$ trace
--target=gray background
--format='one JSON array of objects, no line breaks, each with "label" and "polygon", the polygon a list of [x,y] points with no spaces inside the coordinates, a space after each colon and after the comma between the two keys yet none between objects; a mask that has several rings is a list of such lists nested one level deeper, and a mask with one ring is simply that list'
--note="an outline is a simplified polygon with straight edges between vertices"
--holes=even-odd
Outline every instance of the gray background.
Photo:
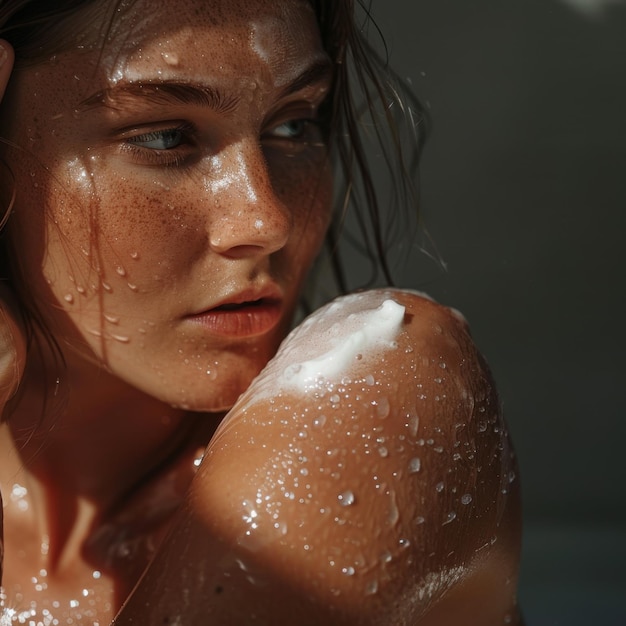
[{"label": "gray background", "polygon": [[626,625],[626,509],[625,468],[626,416],[623,407],[626,367],[624,261],[622,241],[626,225],[626,5],[618,0],[373,0],[373,14],[385,34],[392,64],[430,107],[435,127],[423,160],[422,189],[425,221],[448,268],[443,273],[417,253],[400,273],[402,284],[425,290],[438,299],[463,311],[495,374],[521,463],[525,509],[525,532],[520,595],[529,626],[600,624],[604,626]]}]

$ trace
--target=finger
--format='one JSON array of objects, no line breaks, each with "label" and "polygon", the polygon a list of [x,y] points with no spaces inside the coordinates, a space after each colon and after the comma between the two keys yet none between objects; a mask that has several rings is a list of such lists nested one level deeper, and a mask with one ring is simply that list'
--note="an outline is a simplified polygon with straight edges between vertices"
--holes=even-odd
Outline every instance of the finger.
[{"label": "finger", "polygon": [[0,101],[2,98],[12,70],[14,58],[14,54],[13,49],[9,43],[4,40],[0,40]]}]

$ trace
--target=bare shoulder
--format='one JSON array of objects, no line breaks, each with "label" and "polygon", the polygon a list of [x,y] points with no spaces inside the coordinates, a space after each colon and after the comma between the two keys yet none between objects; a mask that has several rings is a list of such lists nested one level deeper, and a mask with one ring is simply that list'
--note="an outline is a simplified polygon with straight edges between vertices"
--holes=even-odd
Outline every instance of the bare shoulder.
[{"label": "bare shoulder", "polygon": [[[182,572],[188,582],[187,597],[196,598],[183,609],[159,594],[158,624],[174,612],[184,610],[185,624],[215,623],[421,625],[471,623],[477,626],[516,624],[515,593],[519,537],[519,503],[515,463],[490,374],[460,314],[412,292],[379,290],[342,298],[309,319],[285,341],[278,354],[238,402],[216,433],[192,488],[180,526],[160,558],[159,572]],[[150,586],[159,586],[158,576],[149,574],[142,584],[147,598]]]}]

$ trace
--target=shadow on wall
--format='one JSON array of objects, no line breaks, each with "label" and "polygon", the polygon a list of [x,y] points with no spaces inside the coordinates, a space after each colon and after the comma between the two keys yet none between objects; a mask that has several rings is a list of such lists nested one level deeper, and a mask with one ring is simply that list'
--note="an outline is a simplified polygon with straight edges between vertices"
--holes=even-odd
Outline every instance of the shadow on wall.
[{"label": "shadow on wall", "polygon": [[478,4],[459,0],[424,0],[418,3],[391,0],[373,5],[374,14],[386,36],[392,64],[430,106],[435,128],[424,157],[422,191],[425,221],[448,267],[447,274],[424,262],[416,250],[412,262],[401,270],[399,283],[426,291],[439,300],[462,310],[470,321],[476,339],[493,367],[520,459],[525,498],[526,536],[522,588],[530,625],[626,624],[626,611],[619,595],[626,587],[626,495],[623,465],[626,420],[624,416],[626,272],[622,240],[626,231],[626,29],[626,3],[615,0],[487,0]]}]

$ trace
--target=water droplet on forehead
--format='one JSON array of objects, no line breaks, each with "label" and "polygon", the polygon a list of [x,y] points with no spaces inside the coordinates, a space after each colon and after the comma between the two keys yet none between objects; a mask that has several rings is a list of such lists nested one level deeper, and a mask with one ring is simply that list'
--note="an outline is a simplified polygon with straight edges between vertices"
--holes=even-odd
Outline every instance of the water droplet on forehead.
[{"label": "water droplet on forehead", "polygon": [[170,66],[177,66],[179,63],[179,58],[177,54],[172,52],[162,52],[161,55],[166,64]]}]

